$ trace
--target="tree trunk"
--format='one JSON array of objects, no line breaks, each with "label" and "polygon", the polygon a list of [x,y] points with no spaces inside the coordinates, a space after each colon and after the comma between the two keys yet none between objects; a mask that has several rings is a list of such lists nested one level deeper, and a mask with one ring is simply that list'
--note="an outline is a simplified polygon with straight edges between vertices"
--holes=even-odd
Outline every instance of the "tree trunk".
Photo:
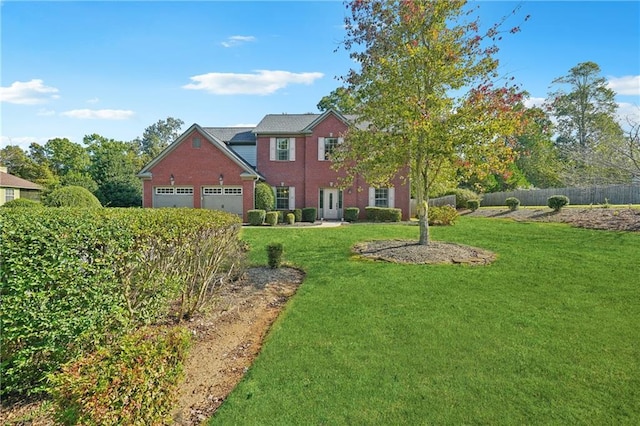
[{"label": "tree trunk", "polygon": [[427,201],[423,201],[421,206],[419,206],[418,211],[418,216],[420,232],[419,241],[419,245],[429,245],[429,236],[428,213],[428,205]]}]

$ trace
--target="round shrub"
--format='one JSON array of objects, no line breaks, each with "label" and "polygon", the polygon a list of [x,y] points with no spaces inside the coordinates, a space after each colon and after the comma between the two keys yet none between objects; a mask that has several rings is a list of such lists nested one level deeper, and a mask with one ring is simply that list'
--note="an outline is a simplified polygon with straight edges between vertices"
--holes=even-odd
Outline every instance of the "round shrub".
[{"label": "round shrub", "polygon": [[478,200],[468,200],[467,203],[467,208],[471,210],[471,211],[475,211],[479,208],[480,204],[480,201]]},{"label": "round shrub", "polygon": [[276,211],[269,211],[271,212],[266,212],[265,218],[265,222],[267,225],[274,226],[278,223],[278,212]]},{"label": "round shrub", "polygon": [[549,207],[555,211],[560,211],[563,206],[569,205],[569,198],[563,195],[556,195],[552,196],[547,199],[547,203],[548,207]]},{"label": "round shrub", "polygon": [[453,225],[457,219],[458,219],[459,215],[456,209],[449,205],[438,207],[428,207],[428,221],[429,225],[439,225],[446,226]]},{"label": "round shrub", "polygon": [[268,265],[272,268],[279,268],[281,264],[282,260],[283,248],[283,243],[271,243],[267,245],[268,261]]},{"label": "round shrub", "polygon": [[254,226],[258,226],[263,224],[265,220],[266,213],[265,210],[259,209],[255,209],[253,210],[249,210],[247,213],[248,221],[250,225]]},{"label": "round shrub", "polygon": [[295,222],[302,222],[302,209],[295,209],[291,212],[294,214],[295,218]]},{"label": "round shrub", "polygon": [[91,208],[98,208],[102,207],[100,201],[89,191],[83,187],[75,186],[65,186],[54,190],[42,200],[46,206],[55,207],[68,207]]},{"label": "round shrub", "polygon": [[344,217],[345,221],[350,222],[355,222],[358,220],[360,209],[357,207],[346,207],[344,211]]},{"label": "round shrub", "polygon": [[42,204],[36,201],[28,199],[22,198],[18,198],[7,202],[0,207],[9,208],[38,208],[42,207]]},{"label": "round shrub", "polygon": [[510,211],[514,211],[517,210],[520,205],[520,200],[515,197],[508,197],[507,199],[506,197],[505,203],[509,208]]},{"label": "round shrub", "polygon": [[264,182],[259,182],[255,188],[255,209],[261,210],[270,211],[274,209],[275,203],[275,196],[273,190],[271,186]]},{"label": "round shrub", "polygon": [[316,219],[316,211],[317,211],[315,207],[307,207],[302,209],[302,220],[303,222],[307,222],[314,223]]},{"label": "round shrub", "polygon": [[467,201],[472,200],[479,200],[480,196],[471,190],[462,188],[457,188],[446,192],[444,195],[456,195],[456,208],[463,209],[467,208]]},{"label": "round shrub", "polygon": [[286,218],[287,224],[292,225],[295,223],[295,215],[292,213],[288,213],[286,216]]}]

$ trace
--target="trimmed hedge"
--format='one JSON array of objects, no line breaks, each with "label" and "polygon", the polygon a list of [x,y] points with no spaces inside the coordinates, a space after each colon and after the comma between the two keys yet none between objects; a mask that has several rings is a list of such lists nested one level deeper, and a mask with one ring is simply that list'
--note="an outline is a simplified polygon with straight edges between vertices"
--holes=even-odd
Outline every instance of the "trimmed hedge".
[{"label": "trimmed hedge", "polygon": [[64,186],[56,189],[43,198],[44,205],[51,207],[66,207],[89,208],[101,208],[102,206],[98,198],[85,188],[78,186]]},{"label": "trimmed hedge", "polygon": [[294,213],[295,218],[295,222],[302,222],[302,209],[296,209],[292,210],[293,215]]},{"label": "trimmed hedge", "polygon": [[468,200],[467,203],[467,208],[471,210],[471,211],[475,211],[479,208],[480,204],[480,200]]},{"label": "trimmed hedge", "polygon": [[317,209],[314,207],[307,207],[302,209],[302,216],[301,218],[303,222],[307,222],[314,223],[316,219],[317,215]]},{"label": "trimmed hedge", "polygon": [[548,207],[552,208],[555,211],[560,211],[563,206],[569,205],[569,198],[563,195],[555,195],[550,197],[549,197],[547,201]]},{"label": "trimmed hedge", "polygon": [[295,215],[292,213],[288,213],[286,216],[286,223],[290,225],[296,224],[295,223]]},{"label": "trimmed hedge", "polygon": [[86,209],[59,208],[55,209],[0,209],[0,279],[2,298],[0,357],[3,378],[0,394],[32,394],[46,390],[45,374],[57,370],[60,365],[140,324],[152,323],[168,316],[171,302],[181,300],[170,314],[179,318],[189,317],[213,297],[213,289],[234,276],[241,266],[243,252],[239,236],[241,222],[236,215],[202,209]]},{"label": "trimmed hedge", "polygon": [[359,217],[360,209],[357,207],[348,207],[344,209],[344,217],[345,221],[350,222],[355,222],[357,221]]},{"label": "trimmed hedge", "polygon": [[518,198],[514,197],[509,197],[505,199],[505,203],[507,207],[508,206],[510,211],[515,211],[519,208],[520,204],[520,200]]},{"label": "trimmed hedge", "polygon": [[98,350],[64,366],[61,372],[51,376],[53,398],[57,420],[63,424],[119,425],[124,424],[171,424],[171,415],[177,399],[178,384],[183,376],[183,366],[190,343],[191,334],[187,328],[174,327],[169,329],[156,330],[143,328],[129,335],[123,336],[116,344]]},{"label": "trimmed hedge", "polygon": [[40,208],[44,207],[40,202],[24,198],[18,198],[7,202],[0,207],[7,208]]},{"label": "trimmed hedge", "polygon": [[283,243],[271,243],[267,245],[268,261],[268,265],[272,268],[280,268],[282,261],[283,247]]},{"label": "trimmed hedge", "polygon": [[247,213],[248,221],[249,225],[256,226],[262,225],[264,223],[266,216],[266,211],[261,209],[256,209],[254,210],[249,210]]},{"label": "trimmed hedge", "polygon": [[397,208],[386,208],[369,206],[365,207],[366,215],[368,221],[379,222],[400,222],[402,217],[402,213],[401,209]]},{"label": "trimmed hedge", "polygon": [[279,217],[279,212],[275,211],[271,211],[266,213],[265,219],[265,223],[268,225],[273,226],[277,225]]}]

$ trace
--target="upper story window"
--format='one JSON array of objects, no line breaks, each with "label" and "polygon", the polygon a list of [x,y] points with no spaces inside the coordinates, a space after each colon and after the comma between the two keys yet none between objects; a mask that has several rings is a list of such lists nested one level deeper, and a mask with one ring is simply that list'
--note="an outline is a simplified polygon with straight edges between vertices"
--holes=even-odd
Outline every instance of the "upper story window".
[{"label": "upper story window", "polygon": [[331,159],[331,155],[337,146],[342,142],[342,138],[332,137],[318,137],[318,161],[327,161]]},{"label": "upper story window", "polygon": [[289,138],[277,138],[276,143],[276,159],[280,161],[289,161]]},{"label": "upper story window", "polygon": [[270,140],[270,161],[295,161],[295,138],[277,137],[271,137]]}]

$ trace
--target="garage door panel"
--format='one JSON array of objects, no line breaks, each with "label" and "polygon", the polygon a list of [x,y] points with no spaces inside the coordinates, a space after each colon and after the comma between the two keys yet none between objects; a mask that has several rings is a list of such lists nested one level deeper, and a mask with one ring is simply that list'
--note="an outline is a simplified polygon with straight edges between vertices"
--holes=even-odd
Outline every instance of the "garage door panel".
[{"label": "garage door panel", "polygon": [[243,206],[242,187],[218,186],[202,187],[202,207],[208,209],[224,211],[242,216],[243,212]]},{"label": "garage door panel", "polygon": [[174,207],[185,207],[194,208],[194,192],[192,187],[156,187],[154,191],[153,204],[153,208]]}]

